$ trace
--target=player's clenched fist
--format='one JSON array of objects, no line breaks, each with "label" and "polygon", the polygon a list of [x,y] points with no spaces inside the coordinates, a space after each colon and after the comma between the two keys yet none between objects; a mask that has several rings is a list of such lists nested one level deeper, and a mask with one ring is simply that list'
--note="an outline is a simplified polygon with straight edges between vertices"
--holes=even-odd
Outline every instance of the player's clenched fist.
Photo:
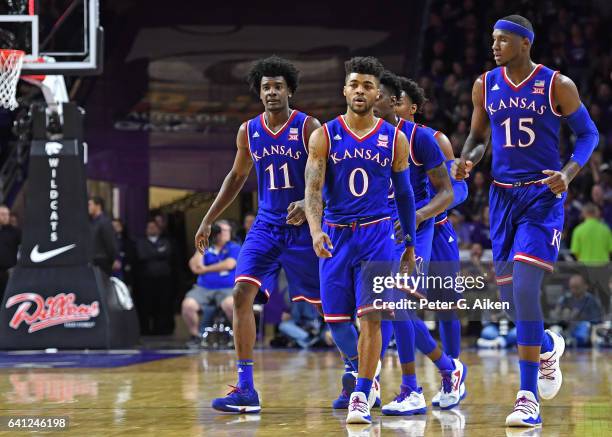
[{"label": "player's clenched fist", "polygon": [[209,239],[211,231],[211,225],[204,222],[202,222],[197,231],[195,235],[195,246],[199,253],[203,254],[208,247],[209,243]]},{"label": "player's clenched fist", "polygon": [[328,258],[333,257],[331,253],[327,248],[333,251],[333,246],[329,237],[325,232],[321,231],[313,235],[313,248],[317,256],[321,258]]},{"label": "player's clenched fist", "polygon": [[554,194],[559,195],[564,192],[568,190],[569,182],[568,178],[564,173],[560,171],[548,170],[544,170],[543,173],[549,176],[541,181],[544,184],[548,185],[549,188]]},{"label": "player's clenched fist", "polygon": [[464,158],[456,158],[453,163],[451,167],[451,175],[454,179],[459,181],[468,178],[469,174],[473,167],[473,162]]},{"label": "player's clenched fist", "polygon": [[299,226],[306,222],[306,217],[304,205],[304,200],[301,200],[290,203],[287,209],[288,213],[286,221],[287,224],[292,225]]},{"label": "player's clenched fist", "polygon": [[414,247],[407,247],[402,254],[400,261],[400,269],[399,273],[402,274],[411,275],[416,265]]}]

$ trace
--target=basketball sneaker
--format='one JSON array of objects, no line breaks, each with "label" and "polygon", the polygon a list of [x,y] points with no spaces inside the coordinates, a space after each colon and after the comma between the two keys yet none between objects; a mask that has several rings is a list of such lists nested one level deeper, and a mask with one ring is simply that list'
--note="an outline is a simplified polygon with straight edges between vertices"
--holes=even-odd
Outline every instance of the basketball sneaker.
[{"label": "basketball sneaker", "polygon": [[539,412],[539,404],[532,392],[524,390],[518,392],[513,411],[506,419],[506,426],[515,427],[531,427],[540,426],[542,422]]},{"label": "basketball sneaker", "polygon": [[541,398],[546,400],[554,398],[560,390],[562,383],[562,374],[559,361],[564,352],[565,346],[564,338],[560,335],[546,329],[545,334],[548,333],[553,340],[554,347],[552,351],[540,355],[538,386],[538,391]]},{"label": "basketball sneaker", "polygon": [[353,424],[359,423],[366,424],[371,423],[370,409],[370,405],[367,399],[364,392],[353,392],[350,397],[347,416],[346,423]]},{"label": "basketball sneaker", "polygon": [[408,416],[412,415],[425,414],[427,410],[426,402],[420,387],[415,390],[411,390],[407,385],[401,385],[401,390],[399,395],[394,400],[383,407],[381,412],[385,415],[394,416]]},{"label": "basketball sneaker", "polygon": [[[439,402],[441,394],[441,391],[440,391],[436,393],[432,399],[432,406],[437,407],[439,407]],[[467,393],[465,388],[465,384],[463,381],[460,386],[460,400],[462,400],[466,397]]]},{"label": "basketball sneaker", "polygon": [[459,404],[461,400],[460,391],[460,385],[464,382],[467,372],[467,367],[460,361],[456,359],[452,359],[455,365],[455,369],[447,371],[440,371],[442,378],[441,389],[441,393],[439,401],[439,407],[444,410],[453,408]]},{"label": "basketball sneaker", "polygon": [[258,393],[253,389],[242,389],[231,385],[232,389],[224,398],[217,398],[212,401],[212,408],[213,408],[219,411],[243,414],[247,413],[248,414],[257,413],[261,410]]},{"label": "basketball sneaker", "polygon": [[357,377],[355,372],[345,372],[342,377],[342,390],[340,394],[337,399],[332,402],[332,409],[347,409],[348,407],[351,393],[353,392],[356,384],[356,377]]}]

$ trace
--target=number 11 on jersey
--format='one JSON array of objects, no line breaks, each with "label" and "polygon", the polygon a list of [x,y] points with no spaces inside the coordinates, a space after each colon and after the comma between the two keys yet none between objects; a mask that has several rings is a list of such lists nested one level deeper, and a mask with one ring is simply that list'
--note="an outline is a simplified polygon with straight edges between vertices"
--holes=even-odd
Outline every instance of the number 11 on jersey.
[{"label": "number 11 on jersey", "polygon": [[290,181],[288,166],[288,162],[279,167],[280,170],[282,170],[284,181],[284,185],[279,188],[276,184],[274,172],[274,165],[270,164],[265,170],[269,175],[270,184],[268,189],[271,190],[283,189],[287,189],[294,188]]}]

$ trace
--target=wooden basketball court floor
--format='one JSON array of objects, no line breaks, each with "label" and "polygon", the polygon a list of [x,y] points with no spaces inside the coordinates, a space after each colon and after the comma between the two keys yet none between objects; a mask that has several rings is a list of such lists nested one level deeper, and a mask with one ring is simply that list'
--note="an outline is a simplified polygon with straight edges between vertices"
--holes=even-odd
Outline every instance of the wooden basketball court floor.
[{"label": "wooden basketball court floor", "polygon": [[[217,413],[210,406],[211,398],[227,393],[227,385],[235,383],[234,351],[209,351],[130,366],[106,369],[66,369],[22,368],[0,369],[0,416],[30,415],[70,417],[69,430],[51,435],[99,436],[272,436],[395,436],[534,436],[612,436],[612,350],[567,351],[562,361],[564,384],[560,394],[553,400],[543,402],[542,415],[545,427],[535,431],[517,429],[509,432],[504,426],[504,419],[512,407],[518,385],[517,358],[515,352],[497,351],[478,352],[474,350],[464,351],[462,358],[469,367],[467,383],[468,396],[458,409],[444,412],[430,408],[426,415],[407,418],[381,416],[380,410],[374,410],[372,426],[345,426],[345,410],[333,411],[329,403],[339,394],[341,369],[337,354],[331,351],[317,352],[266,349],[257,351],[255,379],[263,404],[262,414],[237,416]],[[390,351],[385,360],[382,376],[383,401],[390,401],[398,387],[400,377],[395,351]],[[419,357],[419,378],[428,402],[439,385],[438,373],[431,363]],[[5,430],[4,435],[20,435]]]}]

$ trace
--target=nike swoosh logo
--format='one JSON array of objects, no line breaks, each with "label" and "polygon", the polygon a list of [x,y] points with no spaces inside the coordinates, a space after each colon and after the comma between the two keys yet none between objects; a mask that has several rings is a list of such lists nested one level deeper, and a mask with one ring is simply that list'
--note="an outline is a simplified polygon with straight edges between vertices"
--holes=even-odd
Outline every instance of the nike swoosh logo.
[{"label": "nike swoosh logo", "polygon": [[38,263],[43,262],[61,254],[70,250],[76,246],[76,244],[71,244],[66,246],[44,252],[39,252],[39,246],[37,245],[33,248],[30,254],[30,260],[34,263]]}]

